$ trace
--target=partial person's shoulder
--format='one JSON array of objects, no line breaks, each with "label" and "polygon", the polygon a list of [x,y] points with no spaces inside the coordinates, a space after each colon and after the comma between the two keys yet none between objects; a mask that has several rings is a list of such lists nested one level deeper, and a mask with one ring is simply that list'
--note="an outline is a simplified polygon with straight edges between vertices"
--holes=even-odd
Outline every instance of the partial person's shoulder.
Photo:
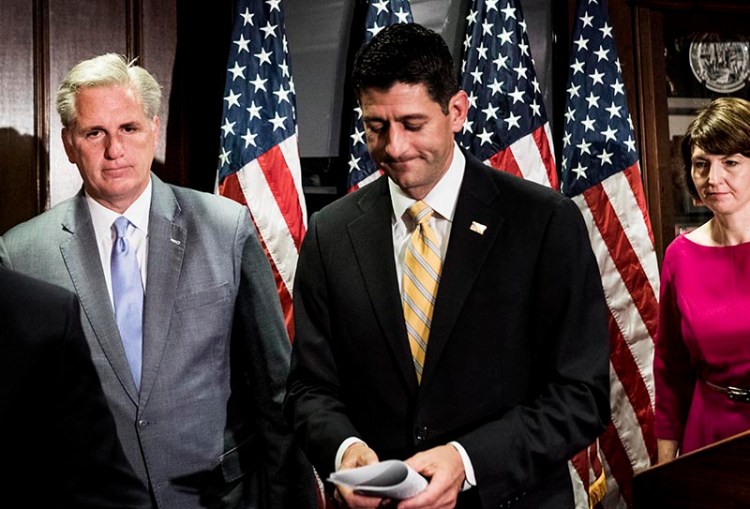
[{"label": "partial person's shoulder", "polygon": [[80,199],[77,195],[56,205],[50,209],[27,220],[16,225],[2,235],[9,253],[22,246],[25,249],[32,245],[41,242],[48,244],[51,240],[50,235],[57,231],[62,231],[64,227],[64,223],[69,216],[75,200]]},{"label": "partial person's shoulder", "polygon": [[701,244],[690,237],[688,234],[682,233],[672,240],[665,250],[663,265],[665,268],[669,266],[673,268],[678,267],[686,263],[690,265],[693,260],[703,258],[701,257],[712,250],[722,249],[719,247],[713,247]]},{"label": "partial person's shoulder", "polygon": [[3,237],[10,238],[20,234],[38,230],[40,226],[52,224],[61,224],[65,218],[69,213],[74,201],[80,198],[76,195],[57,204],[53,207],[27,220],[16,225],[3,234]]},{"label": "partial person's shoulder", "polygon": [[43,315],[45,309],[75,301],[76,297],[74,293],[57,285],[8,269],[0,267],[0,302],[13,302],[16,308],[24,308],[35,309]]},{"label": "partial person's shoulder", "polygon": [[695,265],[700,263],[701,257],[701,251],[706,252],[705,247],[701,250],[701,246],[688,239],[684,233],[679,235],[668,244],[665,250],[660,272],[660,277],[663,287],[671,285],[671,281],[683,274],[688,274],[693,272],[697,267]]},{"label": "partial person's shoulder", "polygon": [[387,176],[382,176],[369,184],[353,192],[347,194],[337,199],[324,207],[315,213],[316,216],[315,220],[320,224],[337,223],[347,223],[355,219],[370,208],[379,200],[384,198],[389,199],[387,180]]}]

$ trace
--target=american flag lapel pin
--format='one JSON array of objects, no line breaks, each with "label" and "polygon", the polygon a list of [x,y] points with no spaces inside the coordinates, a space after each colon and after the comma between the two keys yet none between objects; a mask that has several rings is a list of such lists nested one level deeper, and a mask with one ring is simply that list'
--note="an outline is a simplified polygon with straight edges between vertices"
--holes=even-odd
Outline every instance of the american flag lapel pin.
[{"label": "american flag lapel pin", "polygon": [[483,235],[487,227],[486,225],[479,223],[473,220],[470,226],[470,230],[480,235]]}]

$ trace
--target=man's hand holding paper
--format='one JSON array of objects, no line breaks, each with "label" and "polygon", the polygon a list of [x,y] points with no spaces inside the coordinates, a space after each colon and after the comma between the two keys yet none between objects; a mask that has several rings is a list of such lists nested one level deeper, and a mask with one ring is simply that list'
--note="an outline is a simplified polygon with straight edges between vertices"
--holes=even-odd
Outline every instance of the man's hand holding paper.
[{"label": "man's hand holding paper", "polygon": [[444,445],[418,453],[405,461],[405,463],[428,479],[429,483],[425,490],[413,497],[399,503],[398,509],[418,509],[422,508],[449,509],[454,507],[465,478],[464,464],[456,448],[451,445]]},{"label": "man's hand holding paper", "polygon": [[437,447],[417,454],[405,461],[395,460],[377,461],[377,455],[362,442],[351,445],[346,451],[342,459],[341,468],[328,479],[337,485],[336,498],[350,508],[366,508],[381,507],[392,500],[399,509],[415,509],[424,508],[449,509],[455,506],[458,493],[465,477],[462,459],[455,448],[450,445]]},{"label": "man's hand holding paper", "polygon": [[[356,468],[378,463],[378,455],[363,442],[356,442],[347,448],[343,455],[339,471]],[[384,500],[379,497],[366,496],[355,493],[352,488],[342,484],[337,484],[334,498],[345,506],[352,509],[359,508],[367,509],[379,507]]]}]

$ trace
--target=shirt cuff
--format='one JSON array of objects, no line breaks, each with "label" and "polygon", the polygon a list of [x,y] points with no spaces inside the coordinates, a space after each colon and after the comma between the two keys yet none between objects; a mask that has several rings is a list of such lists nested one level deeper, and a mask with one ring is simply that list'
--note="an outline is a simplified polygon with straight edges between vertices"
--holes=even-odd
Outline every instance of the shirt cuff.
[{"label": "shirt cuff", "polygon": [[350,437],[345,440],[341,444],[338,449],[335,458],[335,471],[339,470],[344,454],[348,447],[356,443],[362,443],[366,445],[364,441],[356,437]]},{"label": "shirt cuff", "polygon": [[476,486],[476,479],[472,463],[466,451],[461,444],[455,441],[451,441],[450,443],[460,454],[463,464],[465,472],[465,479],[461,491],[465,491]]}]

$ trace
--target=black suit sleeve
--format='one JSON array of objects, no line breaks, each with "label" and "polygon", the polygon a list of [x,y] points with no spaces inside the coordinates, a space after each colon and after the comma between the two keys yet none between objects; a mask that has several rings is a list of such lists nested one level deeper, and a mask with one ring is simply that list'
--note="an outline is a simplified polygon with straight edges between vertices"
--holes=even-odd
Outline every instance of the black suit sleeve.
[{"label": "black suit sleeve", "polygon": [[296,274],[294,305],[295,326],[297,333],[296,343],[292,356],[292,364],[285,407],[287,420],[295,425],[295,431],[301,442],[301,446],[307,453],[324,479],[334,469],[336,452],[343,441],[350,437],[362,437],[348,416],[348,411],[341,397],[342,389],[334,356],[329,342],[332,336],[327,293],[328,284],[325,278],[325,270],[321,258],[318,234],[314,215],[302,246]]},{"label": "black suit sleeve", "polygon": [[1,461],[4,473],[2,483],[3,501],[14,507],[36,506],[90,508],[130,508],[147,507],[149,502],[145,486],[135,477],[117,438],[114,421],[107,404],[79,321],[79,305],[75,295],[61,288],[0,268],[0,357],[3,366],[0,372],[0,404],[8,414],[0,425],[0,438],[3,442]]},{"label": "black suit sleeve", "polygon": [[255,431],[259,439],[254,447],[256,455],[260,457],[260,467],[257,472],[257,493],[261,509],[302,509],[315,507],[317,503],[312,467],[296,444],[290,428],[283,417],[282,408],[288,371],[291,346],[284,324],[273,276],[267,259],[249,221],[246,217],[241,223],[238,236],[239,249],[242,254],[239,291],[237,296],[233,331],[235,347],[239,337],[246,347],[246,354],[249,361],[247,372]]}]

